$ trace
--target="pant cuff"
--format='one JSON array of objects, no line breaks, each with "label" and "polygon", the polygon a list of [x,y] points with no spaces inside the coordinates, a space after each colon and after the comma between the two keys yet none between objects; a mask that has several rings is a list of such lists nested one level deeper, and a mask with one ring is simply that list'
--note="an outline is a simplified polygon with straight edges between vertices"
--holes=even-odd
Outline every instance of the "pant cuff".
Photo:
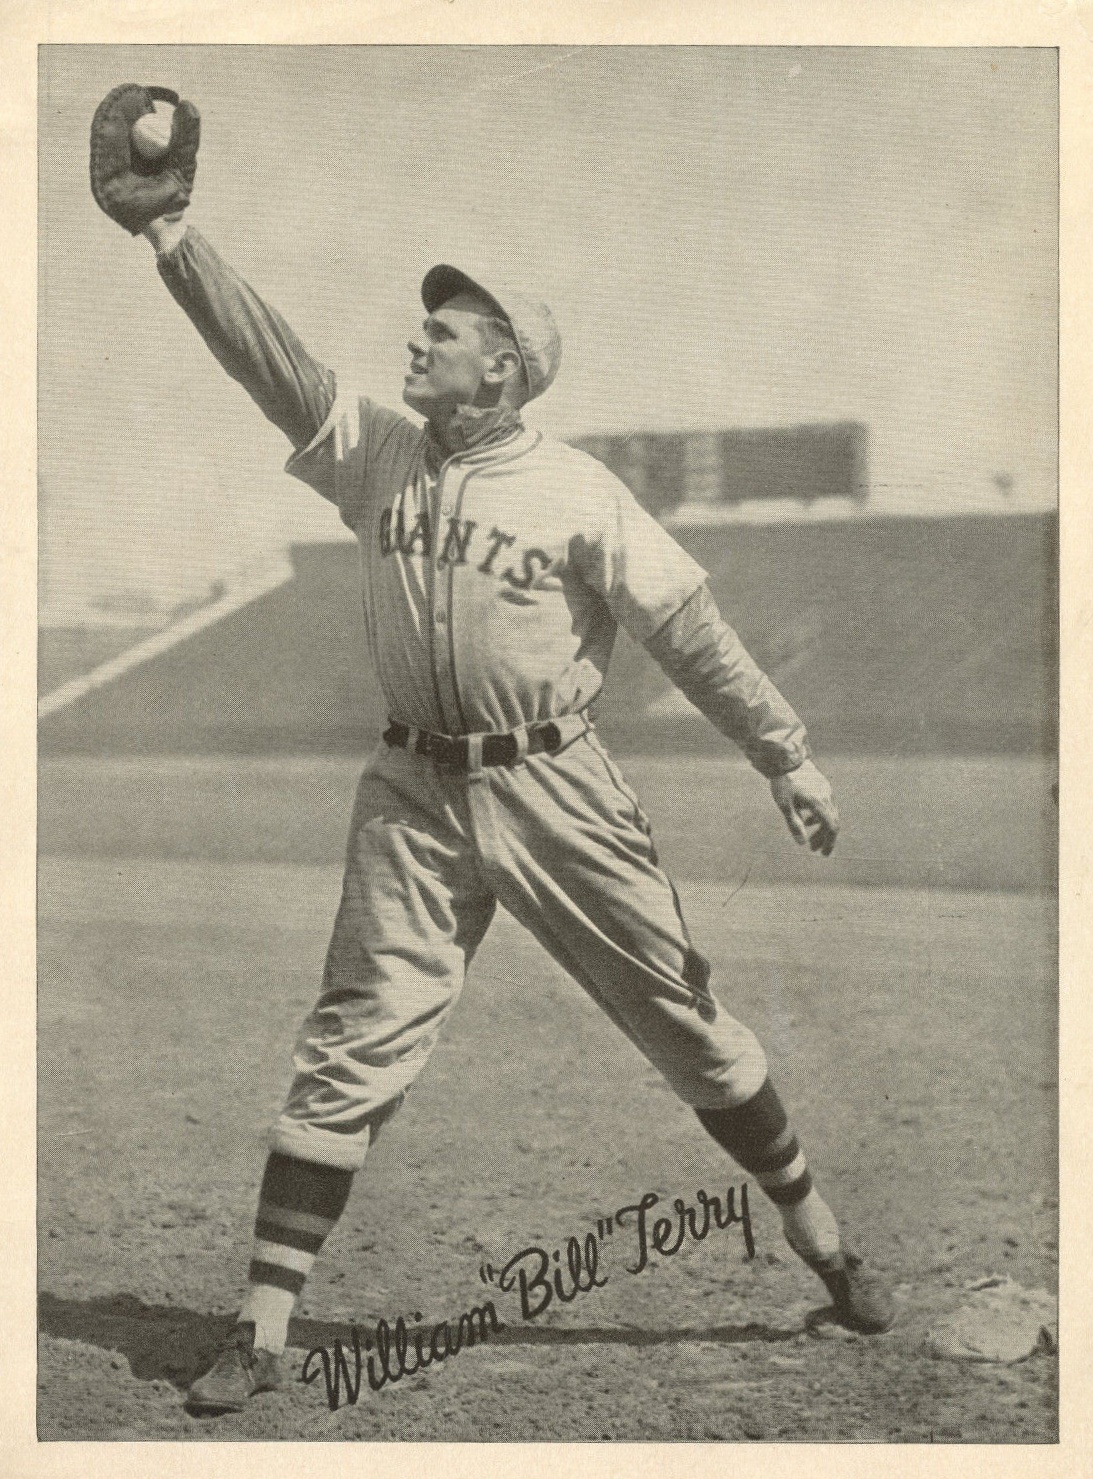
[{"label": "pant cuff", "polygon": [[278,1121],[272,1128],[269,1138],[269,1148],[287,1156],[344,1171],[355,1172],[361,1169],[365,1161],[371,1138],[370,1127],[366,1125],[361,1132],[353,1135],[338,1134],[296,1121]]}]

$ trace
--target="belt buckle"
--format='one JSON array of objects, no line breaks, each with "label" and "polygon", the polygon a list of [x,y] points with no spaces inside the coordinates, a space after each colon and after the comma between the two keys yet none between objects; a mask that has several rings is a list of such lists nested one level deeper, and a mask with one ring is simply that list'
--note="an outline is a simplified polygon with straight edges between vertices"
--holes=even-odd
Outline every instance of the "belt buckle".
[{"label": "belt buckle", "polygon": [[467,748],[465,739],[443,735],[432,735],[430,745],[433,760],[441,767],[454,770],[467,770]]}]

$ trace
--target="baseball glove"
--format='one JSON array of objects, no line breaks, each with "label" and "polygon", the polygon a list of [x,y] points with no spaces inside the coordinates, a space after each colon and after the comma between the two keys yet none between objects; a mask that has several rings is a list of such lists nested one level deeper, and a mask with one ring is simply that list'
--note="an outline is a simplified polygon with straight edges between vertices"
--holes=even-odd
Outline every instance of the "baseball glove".
[{"label": "baseball glove", "polygon": [[[93,196],[104,212],[135,236],[156,218],[184,210],[189,203],[196,171],[201,122],[197,109],[169,89],[126,84],[113,89],[98,106],[91,126],[90,175]],[[170,143],[166,154],[154,165],[144,162],[131,146],[130,131],[137,119],[153,111],[156,99],[174,105]]]}]

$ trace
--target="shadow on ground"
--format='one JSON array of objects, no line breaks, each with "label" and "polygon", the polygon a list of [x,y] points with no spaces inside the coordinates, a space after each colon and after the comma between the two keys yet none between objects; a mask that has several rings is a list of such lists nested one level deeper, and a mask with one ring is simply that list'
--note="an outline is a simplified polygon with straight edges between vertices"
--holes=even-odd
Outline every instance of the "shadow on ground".
[{"label": "shadow on ground", "polygon": [[[80,1301],[61,1298],[46,1292],[39,1299],[39,1330],[42,1335],[76,1341],[124,1355],[134,1376],[144,1380],[167,1380],[182,1390],[207,1366],[233,1323],[233,1317],[207,1314],[171,1306],[149,1305],[126,1293]],[[780,1328],[755,1322],[659,1330],[634,1327],[567,1327],[503,1326],[485,1342],[492,1346],[649,1346],[695,1344],[737,1345],[758,1342],[773,1344],[795,1340],[801,1328]],[[352,1327],[346,1323],[295,1319],[290,1326],[289,1346],[300,1349],[331,1348],[337,1339],[347,1346],[352,1342]]]}]

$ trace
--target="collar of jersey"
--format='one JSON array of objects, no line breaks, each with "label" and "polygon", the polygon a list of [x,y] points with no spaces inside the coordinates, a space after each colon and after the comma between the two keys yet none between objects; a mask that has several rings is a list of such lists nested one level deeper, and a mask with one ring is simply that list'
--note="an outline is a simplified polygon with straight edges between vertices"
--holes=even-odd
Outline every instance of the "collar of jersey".
[{"label": "collar of jersey", "polygon": [[525,430],[519,411],[508,407],[484,409],[465,405],[457,410],[452,424],[460,444],[454,452],[449,453],[435,440],[431,428],[427,428],[427,445],[430,463],[437,468],[453,458],[462,458],[481,453],[492,453],[516,440]]}]

